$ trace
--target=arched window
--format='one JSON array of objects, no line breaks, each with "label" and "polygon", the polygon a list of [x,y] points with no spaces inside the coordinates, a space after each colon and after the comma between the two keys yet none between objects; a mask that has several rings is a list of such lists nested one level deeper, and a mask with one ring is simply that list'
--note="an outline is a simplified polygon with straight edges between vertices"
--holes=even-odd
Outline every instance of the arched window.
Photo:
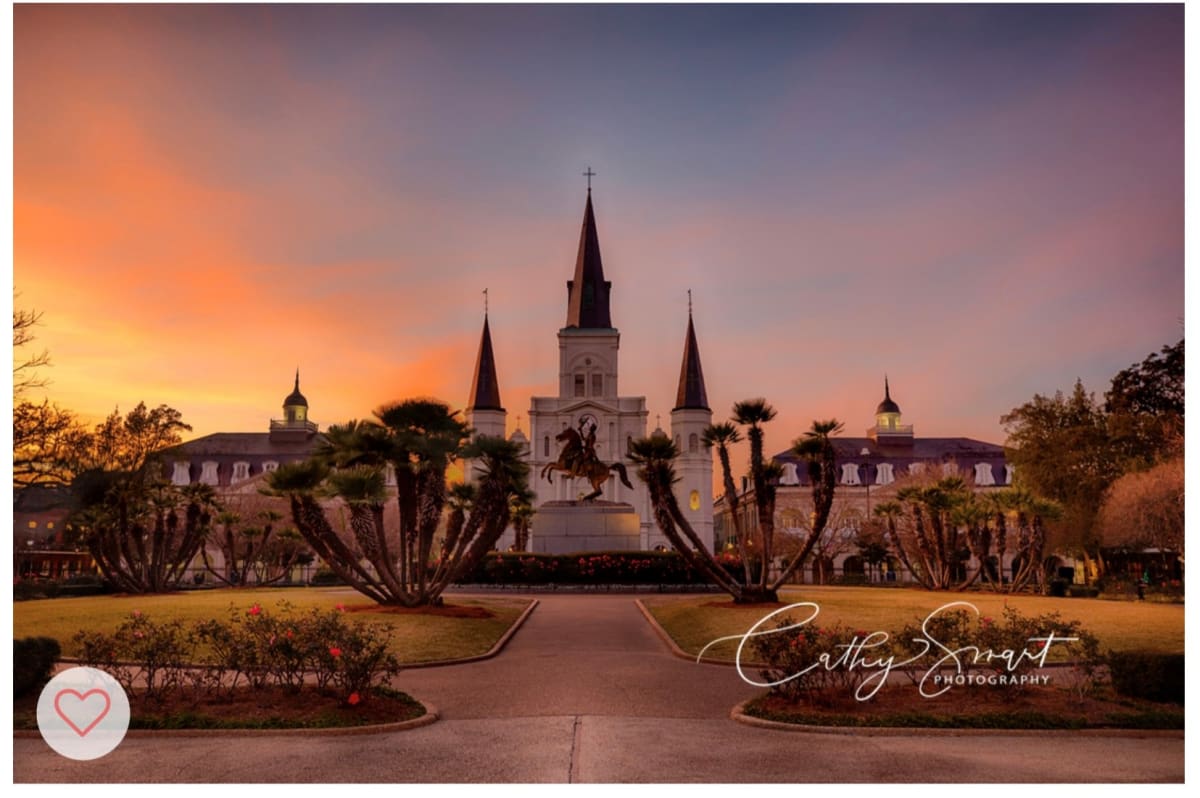
[{"label": "arched window", "polygon": [[699,449],[699,436],[695,433],[690,433],[688,441],[688,453],[697,453]]}]

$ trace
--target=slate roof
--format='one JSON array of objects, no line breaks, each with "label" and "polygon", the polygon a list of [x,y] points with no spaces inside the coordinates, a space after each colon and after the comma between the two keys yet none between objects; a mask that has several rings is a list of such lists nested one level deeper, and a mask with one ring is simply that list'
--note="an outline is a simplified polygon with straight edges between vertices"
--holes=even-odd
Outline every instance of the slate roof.
[{"label": "slate roof", "polygon": [[[943,463],[953,461],[962,469],[969,471],[975,463],[986,462],[992,465],[994,472],[1005,463],[1004,448],[1000,445],[963,437],[944,437],[912,438],[911,442],[878,444],[867,437],[834,437],[833,442],[838,467],[845,462],[868,463],[867,477],[873,480],[875,471],[872,467],[882,463],[891,464],[898,477],[906,473],[908,466],[917,461],[939,467]],[[785,450],[774,457],[781,463],[795,463],[801,484],[808,484],[806,463]],[[871,453],[866,458],[860,453],[865,447]],[[1003,474],[995,473],[998,484]]]},{"label": "slate roof", "polygon": [[273,441],[269,432],[224,432],[207,435],[164,450],[160,453],[168,460],[172,455],[201,456],[259,456],[284,455],[307,456],[324,437],[320,435],[314,435],[303,440]]}]

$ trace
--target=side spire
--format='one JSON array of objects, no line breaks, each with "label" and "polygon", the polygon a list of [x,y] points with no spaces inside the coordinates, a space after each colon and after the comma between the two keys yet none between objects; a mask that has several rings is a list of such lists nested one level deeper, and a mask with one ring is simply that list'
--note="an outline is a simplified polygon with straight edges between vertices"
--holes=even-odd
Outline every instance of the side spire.
[{"label": "side spire", "polygon": [[590,188],[586,202],[573,280],[567,282],[568,292],[568,313],[566,327],[586,329],[612,329],[609,299],[611,282],[605,281]]},{"label": "side spire", "polygon": [[691,299],[689,290],[689,315],[675,409],[698,409],[709,410],[705,384],[702,371],[699,349],[695,333],[691,310]]},{"label": "side spire", "polygon": [[500,399],[496,368],[487,314],[486,311],[480,345],[477,357],[467,409],[476,410],[503,410]]}]

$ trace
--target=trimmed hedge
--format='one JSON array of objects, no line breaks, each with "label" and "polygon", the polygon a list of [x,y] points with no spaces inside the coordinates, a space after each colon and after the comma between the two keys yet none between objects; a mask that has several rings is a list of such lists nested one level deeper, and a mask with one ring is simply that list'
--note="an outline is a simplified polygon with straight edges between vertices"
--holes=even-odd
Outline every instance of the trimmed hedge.
[{"label": "trimmed hedge", "polygon": [[1121,695],[1161,702],[1184,704],[1184,686],[1185,674],[1183,654],[1165,654],[1141,651],[1109,652],[1108,659],[1112,683],[1115,691]]},{"label": "trimmed hedge", "polygon": [[42,687],[50,678],[53,667],[61,653],[60,645],[55,639],[47,637],[30,637],[14,640],[14,657],[13,664],[14,686],[14,697],[19,697]]},{"label": "trimmed hedge", "polygon": [[[487,554],[473,572],[462,579],[461,583],[538,585],[543,584],[667,584],[676,585],[707,584],[711,581],[688,566],[681,556],[674,552],[640,551],[611,551],[557,555],[516,552]],[[727,569],[740,566],[735,559],[721,564]]]},{"label": "trimmed hedge", "polygon": [[111,586],[98,576],[92,575],[78,575],[62,581],[31,579],[22,579],[14,582],[13,595],[15,601],[35,599],[99,595],[112,592]]}]

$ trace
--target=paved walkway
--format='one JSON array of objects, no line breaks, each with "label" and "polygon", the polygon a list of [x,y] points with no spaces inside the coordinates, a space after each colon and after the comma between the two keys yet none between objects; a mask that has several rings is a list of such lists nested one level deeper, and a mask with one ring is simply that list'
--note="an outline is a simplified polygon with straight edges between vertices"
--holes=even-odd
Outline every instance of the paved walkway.
[{"label": "paved walkway", "polygon": [[727,719],[731,707],[754,693],[728,666],[696,665],[670,655],[638,611],[631,596],[550,596],[546,597],[498,658],[466,665],[404,671],[399,686],[439,707],[443,719],[430,726],[399,733],[362,736],[131,738],[99,762],[79,763],[60,758],[39,740],[14,740],[15,782],[775,782],[1030,782],[1183,781],[1184,748],[1182,739],[1065,735],[926,737],[876,737],[779,732],[747,727]]}]

